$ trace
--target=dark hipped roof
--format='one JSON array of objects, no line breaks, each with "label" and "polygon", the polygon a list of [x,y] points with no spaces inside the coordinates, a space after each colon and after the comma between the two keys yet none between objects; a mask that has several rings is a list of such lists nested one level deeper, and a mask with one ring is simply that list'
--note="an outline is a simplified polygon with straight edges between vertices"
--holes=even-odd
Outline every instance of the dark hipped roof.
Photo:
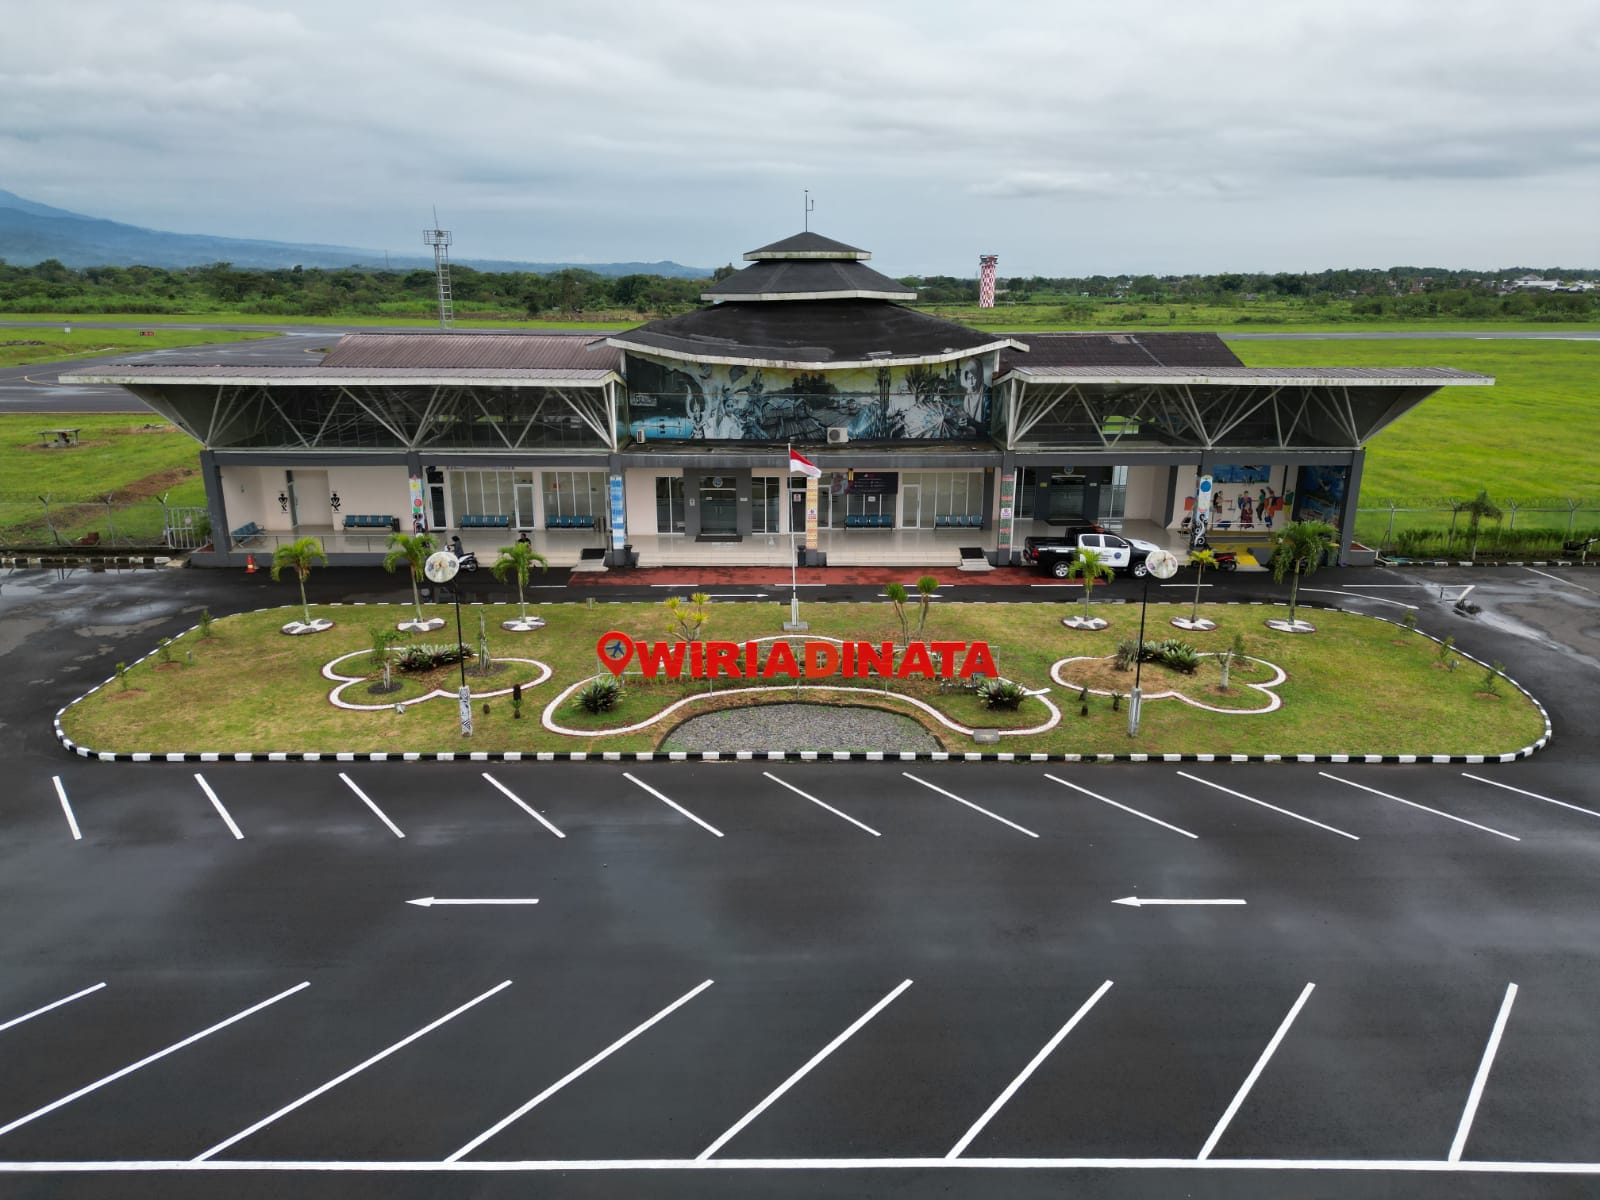
[{"label": "dark hipped roof", "polygon": [[354,333],[345,335],[322,360],[322,367],[392,369],[613,370],[619,366],[620,355],[595,334],[534,333],[422,332],[409,331],[390,333]]},{"label": "dark hipped roof", "polygon": [[1016,344],[1009,335],[980,331],[896,305],[873,300],[811,300],[752,304],[730,303],[656,321],[606,339],[615,347],[688,360],[820,368],[948,360]]},{"label": "dark hipped roof", "polygon": [[1069,333],[1031,332],[1012,336],[1027,345],[1027,351],[1008,350],[1001,355],[1000,374],[1015,369],[1034,369],[1048,367],[1241,367],[1245,365],[1215,333],[1165,332],[1114,333]]},{"label": "dark hipped roof", "polygon": [[756,261],[766,259],[848,259],[863,260],[870,259],[870,252],[807,231],[746,253],[743,257],[748,261]]},{"label": "dark hipped roof", "polygon": [[730,301],[758,301],[864,299],[904,301],[916,299],[916,291],[854,260],[805,258],[763,260],[739,271],[713,285],[701,293],[703,299]]}]

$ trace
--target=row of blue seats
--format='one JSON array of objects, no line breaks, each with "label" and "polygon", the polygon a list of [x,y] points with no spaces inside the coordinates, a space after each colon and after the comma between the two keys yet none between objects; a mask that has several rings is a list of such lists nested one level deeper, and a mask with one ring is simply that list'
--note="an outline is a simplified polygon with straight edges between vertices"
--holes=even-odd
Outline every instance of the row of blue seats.
[{"label": "row of blue seats", "polygon": [[595,519],[593,515],[586,514],[554,515],[545,517],[545,529],[569,529],[580,528],[591,529],[595,527]]},{"label": "row of blue seats", "polygon": [[345,514],[343,518],[343,527],[347,529],[360,528],[380,528],[398,531],[399,527],[399,518],[386,514]]},{"label": "row of blue seats", "polygon": [[981,514],[938,514],[935,519],[935,528],[981,528],[983,521]]},{"label": "row of blue seats", "polygon": [[471,528],[482,528],[509,527],[511,523],[511,516],[504,514],[475,514],[469,513],[461,515],[460,522],[460,527],[464,529]]},{"label": "row of blue seats", "polygon": [[846,514],[845,523],[846,528],[860,528],[889,529],[893,528],[893,515],[889,513],[870,514],[856,513]]}]

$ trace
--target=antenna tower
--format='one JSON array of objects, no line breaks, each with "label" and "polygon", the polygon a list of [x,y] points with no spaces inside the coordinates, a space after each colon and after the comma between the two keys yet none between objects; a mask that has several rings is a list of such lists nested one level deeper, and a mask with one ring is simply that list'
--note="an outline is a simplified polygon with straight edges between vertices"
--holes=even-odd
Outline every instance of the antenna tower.
[{"label": "antenna tower", "polygon": [[452,241],[452,232],[438,228],[437,209],[434,213],[434,228],[423,231],[424,243],[433,246],[435,263],[439,309],[440,330],[449,331],[453,326],[453,310],[449,272],[449,247]]},{"label": "antenna tower", "polygon": [[810,197],[808,188],[804,192],[804,220],[803,229],[808,232],[809,230],[809,214],[814,211],[815,203]]},{"label": "antenna tower", "polygon": [[979,308],[991,308],[995,306],[997,254],[980,255],[980,281]]}]

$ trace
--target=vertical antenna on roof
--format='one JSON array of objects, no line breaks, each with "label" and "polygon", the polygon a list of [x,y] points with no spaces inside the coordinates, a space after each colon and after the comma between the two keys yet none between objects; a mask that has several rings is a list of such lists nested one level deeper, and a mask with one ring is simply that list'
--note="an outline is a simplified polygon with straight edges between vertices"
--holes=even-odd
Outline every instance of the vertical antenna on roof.
[{"label": "vertical antenna on roof", "polygon": [[805,217],[803,227],[805,231],[809,232],[809,214],[814,210],[815,202],[809,197],[809,189],[804,189],[804,211]]},{"label": "vertical antenna on roof", "polygon": [[432,246],[434,251],[439,309],[440,330],[448,331],[453,326],[453,310],[449,276],[448,249],[452,240],[451,232],[440,229],[435,205],[433,228],[423,231],[424,243]]}]

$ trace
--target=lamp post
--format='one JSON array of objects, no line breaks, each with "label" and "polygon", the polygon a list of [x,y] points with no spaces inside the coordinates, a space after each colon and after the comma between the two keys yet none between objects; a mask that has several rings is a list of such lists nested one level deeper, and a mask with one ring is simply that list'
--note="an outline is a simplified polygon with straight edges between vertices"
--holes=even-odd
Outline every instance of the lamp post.
[{"label": "lamp post", "polygon": [[[458,651],[460,658],[460,672],[461,684],[458,692],[460,725],[462,736],[472,736],[473,728],[470,691],[465,678],[465,651],[461,624],[459,587],[453,586],[458,632]],[[424,566],[424,574],[432,582],[438,584],[452,583],[459,571],[459,561],[454,554],[448,551],[438,551],[428,557]]]},{"label": "lamp post", "polygon": [[1148,595],[1149,579],[1152,575],[1161,580],[1171,579],[1177,572],[1179,565],[1177,557],[1168,550],[1160,549],[1150,552],[1145,561],[1144,587],[1141,605],[1141,615],[1135,681],[1129,700],[1128,735],[1132,737],[1138,735],[1142,694],[1140,686]]}]

